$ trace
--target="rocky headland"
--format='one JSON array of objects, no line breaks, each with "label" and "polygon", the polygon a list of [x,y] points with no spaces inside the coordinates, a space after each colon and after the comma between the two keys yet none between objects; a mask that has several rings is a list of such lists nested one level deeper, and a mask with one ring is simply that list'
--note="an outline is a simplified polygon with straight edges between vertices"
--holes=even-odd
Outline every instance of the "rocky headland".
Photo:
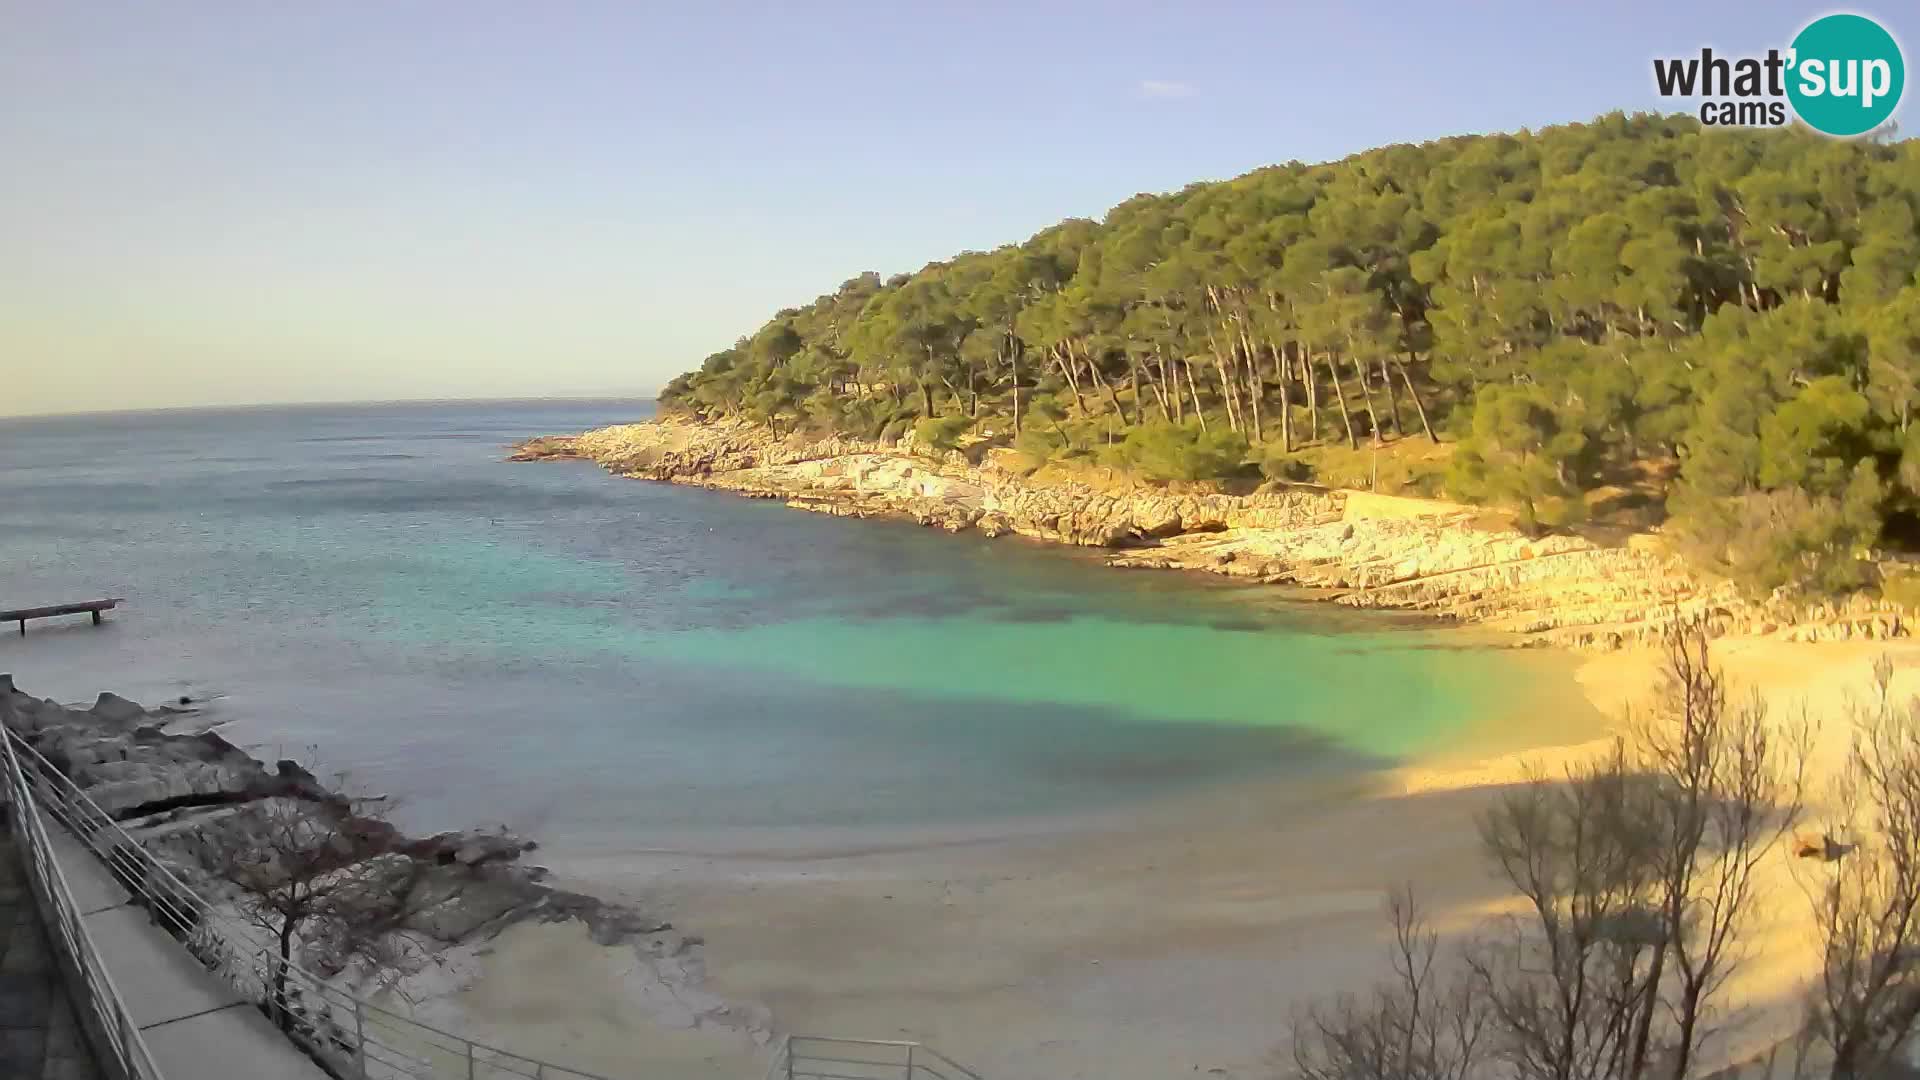
[{"label": "rocky headland", "polygon": [[1820,641],[1907,636],[1907,622],[1897,607],[1866,598],[1819,604],[1746,601],[1732,584],[1694,573],[1653,531],[1530,536],[1482,507],[1297,484],[1242,494],[1188,492],[1037,477],[1014,450],[987,446],[942,452],[913,443],[777,433],[746,421],[699,421],[670,414],[662,419],[529,440],[514,447],[511,461],[585,460],[621,477],[690,484],[845,517],[895,517],[957,532],[1021,536],[1105,550],[1108,566],[1184,570],[1302,587],[1334,603],[1427,613],[1513,633],[1521,643],[1606,649],[1640,642],[1676,617],[1704,617],[1721,633]]},{"label": "rocky headland", "polygon": [[1816,640],[1906,636],[1908,628],[1901,610],[1864,597],[1837,604],[1756,603],[1685,566],[1656,533],[1529,536],[1483,509],[1436,501],[1299,485],[1267,488],[1248,494],[1188,493],[1035,475],[1016,451],[987,444],[956,451],[835,436],[783,435],[744,420],[701,421],[669,415],[656,420],[529,440],[514,447],[510,461],[588,460],[620,476],[692,485],[753,497],[782,499],[795,508],[852,517],[885,516],[994,537],[1010,534],[1104,550],[1112,567],[1194,570],[1305,588],[1340,605],[1417,611],[1513,633],[1521,643],[1611,649],[1644,639],[1676,617],[1705,617],[1717,632]]}]

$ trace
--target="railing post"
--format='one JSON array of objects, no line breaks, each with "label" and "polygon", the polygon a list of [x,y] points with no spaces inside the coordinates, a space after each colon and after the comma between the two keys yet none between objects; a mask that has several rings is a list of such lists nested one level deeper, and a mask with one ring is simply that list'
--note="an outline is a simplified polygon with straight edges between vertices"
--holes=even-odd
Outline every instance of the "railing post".
[{"label": "railing post", "polygon": [[[272,994],[275,972],[319,981],[298,968],[289,969],[249,935],[232,933],[227,920],[175,876],[79,789],[47,764],[30,745],[0,725],[0,815],[18,831],[27,884],[48,925],[51,946],[72,953],[102,1037],[101,1055],[110,1055],[128,1080],[161,1080],[137,1026],[99,956],[51,848],[44,819],[65,830],[116,879],[123,878],[152,921],[172,929],[177,923],[194,955],[221,976],[244,987],[265,986],[266,1006],[282,1024],[288,1017],[286,993]],[[437,1032],[462,1041],[469,1080],[478,1080],[479,1049],[493,1055],[489,1076],[528,1075],[502,1063],[516,1059],[534,1065],[532,1080],[546,1080],[561,1075],[591,1080],[605,1079],[558,1065],[548,1074],[544,1063],[519,1057],[445,1032]],[[355,1037],[352,1071],[343,1080],[372,1080],[368,1067],[367,1013],[381,1007],[352,995]],[[315,1028],[314,1036],[336,1040],[345,1037],[334,1013],[328,1012],[328,1035]],[[426,1052],[422,1064],[444,1063],[444,1043]],[[21,755],[31,755],[33,772],[22,766]]]},{"label": "railing post", "polygon": [[794,1058],[795,1054],[793,1036],[789,1035],[783,1042],[786,1053],[786,1080],[794,1080]]},{"label": "railing post", "polygon": [[905,1080],[912,1080],[914,1072],[914,1052],[915,1048],[914,1044],[909,1043],[907,1050]]},{"label": "railing post", "polygon": [[357,995],[354,999],[355,1043],[355,1061],[359,1080],[367,1080],[365,1046],[364,1019],[364,1003]]}]

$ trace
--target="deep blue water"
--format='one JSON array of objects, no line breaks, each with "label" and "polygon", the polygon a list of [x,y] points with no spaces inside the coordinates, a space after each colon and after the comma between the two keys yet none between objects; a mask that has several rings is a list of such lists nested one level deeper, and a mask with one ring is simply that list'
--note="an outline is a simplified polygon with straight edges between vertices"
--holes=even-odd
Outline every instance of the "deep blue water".
[{"label": "deep blue water", "polygon": [[348,773],[357,787],[396,794],[416,828],[505,822],[563,844],[653,846],[719,830],[838,826],[967,826],[1119,808],[1189,786],[1256,776],[1328,775],[1448,746],[1490,709],[1559,699],[1550,667],[1498,651],[1458,647],[1459,637],[1183,575],[1111,572],[1081,552],[794,512],[776,504],[610,477],[585,463],[504,464],[511,440],[646,417],[649,403],[608,401],[195,410],[0,421],[0,608],[112,595],[129,600],[105,625],[34,623],[26,638],[0,637],[0,669],[39,695],[82,701],[107,688],[144,701],[208,697],[224,734],[261,755],[296,755]]}]

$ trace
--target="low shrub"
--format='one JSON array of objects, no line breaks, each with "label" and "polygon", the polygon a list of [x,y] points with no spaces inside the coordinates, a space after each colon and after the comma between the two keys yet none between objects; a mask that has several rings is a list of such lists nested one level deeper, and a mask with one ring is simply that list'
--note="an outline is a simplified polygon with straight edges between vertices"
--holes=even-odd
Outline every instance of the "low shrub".
[{"label": "low shrub", "polygon": [[913,429],[917,442],[941,451],[956,449],[959,438],[971,427],[972,420],[964,414],[923,418],[915,423]]},{"label": "low shrub", "polygon": [[1174,424],[1160,422],[1134,427],[1117,447],[1117,457],[1134,471],[1149,479],[1164,482],[1189,482],[1222,479],[1239,474],[1246,467],[1249,444],[1240,433],[1218,426],[1203,431],[1197,423]]}]

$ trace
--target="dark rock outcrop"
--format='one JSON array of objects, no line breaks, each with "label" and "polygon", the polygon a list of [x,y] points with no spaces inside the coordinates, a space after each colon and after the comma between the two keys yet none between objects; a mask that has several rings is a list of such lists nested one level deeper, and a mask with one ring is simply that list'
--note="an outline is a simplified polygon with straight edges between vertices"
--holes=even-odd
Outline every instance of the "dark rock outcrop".
[{"label": "dark rock outcrop", "polygon": [[0,721],[200,893],[217,898],[231,889],[201,862],[205,838],[222,830],[237,808],[262,800],[297,798],[344,817],[342,863],[392,893],[406,929],[450,945],[528,919],[581,921],[596,941],[608,945],[670,931],[671,927],[638,911],[543,884],[544,870],[518,861],[537,845],[503,830],[452,832],[421,838],[408,837],[386,821],[355,813],[353,800],[328,788],[297,762],[283,759],[270,768],[216,734],[172,735],[162,729],[170,714],[151,712],[117,695],[103,693],[91,710],[76,710],[19,692],[8,675],[0,675]]}]

